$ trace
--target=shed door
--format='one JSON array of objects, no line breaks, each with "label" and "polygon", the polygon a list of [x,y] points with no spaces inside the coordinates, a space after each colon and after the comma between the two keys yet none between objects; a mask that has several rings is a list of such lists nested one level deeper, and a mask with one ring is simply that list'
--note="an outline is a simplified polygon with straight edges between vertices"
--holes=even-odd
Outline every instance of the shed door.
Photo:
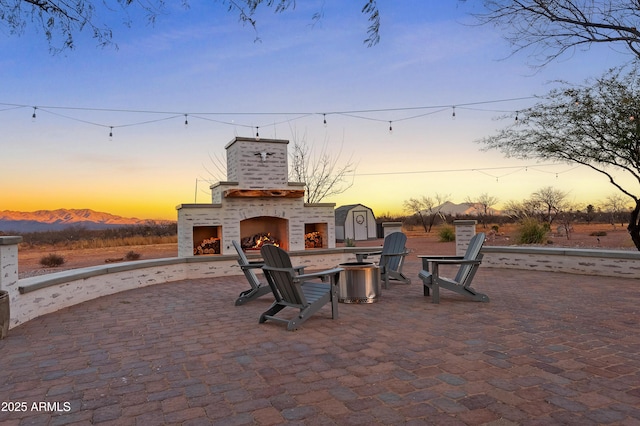
[{"label": "shed door", "polygon": [[359,241],[368,239],[368,210],[360,210],[358,211],[353,211],[353,218],[354,240]]}]

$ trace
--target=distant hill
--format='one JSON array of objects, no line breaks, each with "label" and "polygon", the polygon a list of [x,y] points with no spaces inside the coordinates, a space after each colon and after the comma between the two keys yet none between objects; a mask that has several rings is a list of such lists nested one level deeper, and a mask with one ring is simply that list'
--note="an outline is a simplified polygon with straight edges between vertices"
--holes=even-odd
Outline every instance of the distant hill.
[{"label": "distant hill", "polygon": [[96,230],[135,225],[151,225],[165,223],[164,221],[158,221],[145,219],[127,218],[102,212],[98,212],[88,209],[58,209],[56,210],[41,210],[32,212],[4,211],[0,211],[0,231],[5,232],[9,231],[19,233],[50,231],[56,231],[75,226],[85,227],[85,229]]}]

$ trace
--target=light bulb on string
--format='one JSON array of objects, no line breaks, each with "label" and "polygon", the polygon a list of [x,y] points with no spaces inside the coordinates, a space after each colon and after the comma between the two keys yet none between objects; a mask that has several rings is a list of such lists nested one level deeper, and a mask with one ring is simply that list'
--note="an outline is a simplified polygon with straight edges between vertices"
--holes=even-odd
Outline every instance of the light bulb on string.
[{"label": "light bulb on string", "polygon": [[35,121],[36,119],[36,113],[37,107],[34,106],[33,108],[32,121]]},{"label": "light bulb on string", "polygon": [[184,114],[185,118],[184,124],[185,128],[187,128],[189,123],[188,122],[188,114]]},{"label": "light bulb on string", "polygon": [[515,120],[516,121],[518,121],[518,117],[519,111],[516,111]]},{"label": "light bulb on string", "polygon": [[389,133],[393,133],[392,122],[393,121],[389,121]]},{"label": "light bulb on string", "polygon": [[113,138],[113,126],[110,126],[109,137],[110,142]]},{"label": "light bulb on string", "polygon": [[259,140],[260,138],[259,132],[259,128],[257,125],[256,130],[256,139]]},{"label": "light bulb on string", "polygon": [[327,127],[326,114],[323,114],[323,124],[326,128]]},{"label": "light bulb on string", "polygon": [[456,117],[455,106],[452,106],[452,119],[455,119]]}]

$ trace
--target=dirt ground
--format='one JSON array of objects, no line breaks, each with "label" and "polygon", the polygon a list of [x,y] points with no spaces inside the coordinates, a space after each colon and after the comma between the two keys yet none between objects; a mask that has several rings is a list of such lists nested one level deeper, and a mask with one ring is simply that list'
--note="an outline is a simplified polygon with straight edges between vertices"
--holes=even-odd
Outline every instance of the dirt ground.
[{"label": "dirt ground", "polygon": [[[74,250],[46,247],[32,248],[20,247],[18,252],[19,268],[19,277],[23,278],[60,271],[123,261],[125,256],[130,250],[140,254],[140,260],[158,258],[177,257],[177,244],[150,245]],[[569,237],[552,233],[548,235],[547,247],[597,248],[631,250],[636,250],[628,233],[624,227],[619,225],[615,227],[609,224],[576,224]],[[414,254],[455,254],[455,243],[439,243],[437,229],[428,234],[421,229],[415,228],[404,231],[408,237],[407,247]],[[484,232],[488,234],[486,245],[501,246],[514,244],[516,230],[514,226],[503,226],[495,233],[478,225],[477,232]],[[50,253],[54,253],[63,257],[65,262],[62,266],[54,268],[46,268],[40,265],[40,259]],[[382,245],[383,239],[359,241],[355,244],[360,247],[373,247]],[[595,232],[606,232],[606,235],[597,237],[590,235]]]}]

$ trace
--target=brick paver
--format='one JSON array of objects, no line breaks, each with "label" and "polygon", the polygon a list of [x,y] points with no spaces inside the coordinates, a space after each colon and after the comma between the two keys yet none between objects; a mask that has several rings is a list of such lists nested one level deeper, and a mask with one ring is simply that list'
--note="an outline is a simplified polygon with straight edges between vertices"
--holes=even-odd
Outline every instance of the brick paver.
[{"label": "brick paver", "polygon": [[[31,321],[12,330],[0,344],[0,423],[45,425],[82,424],[129,425],[178,424],[186,425],[365,424],[488,424],[492,425],[605,424],[640,425],[640,384],[639,281],[588,276],[481,268],[473,285],[490,296],[491,303],[472,302],[442,289],[440,306],[423,297],[417,276],[411,286],[397,284],[384,291],[379,303],[367,305],[339,304],[339,319],[332,320],[327,306],[295,332],[287,332],[281,324],[258,324],[258,316],[270,305],[269,296],[242,306],[233,306],[236,295],[248,286],[242,277],[175,282],[129,291],[85,303]],[[409,262],[407,269],[412,277],[417,275],[417,262]]]}]

